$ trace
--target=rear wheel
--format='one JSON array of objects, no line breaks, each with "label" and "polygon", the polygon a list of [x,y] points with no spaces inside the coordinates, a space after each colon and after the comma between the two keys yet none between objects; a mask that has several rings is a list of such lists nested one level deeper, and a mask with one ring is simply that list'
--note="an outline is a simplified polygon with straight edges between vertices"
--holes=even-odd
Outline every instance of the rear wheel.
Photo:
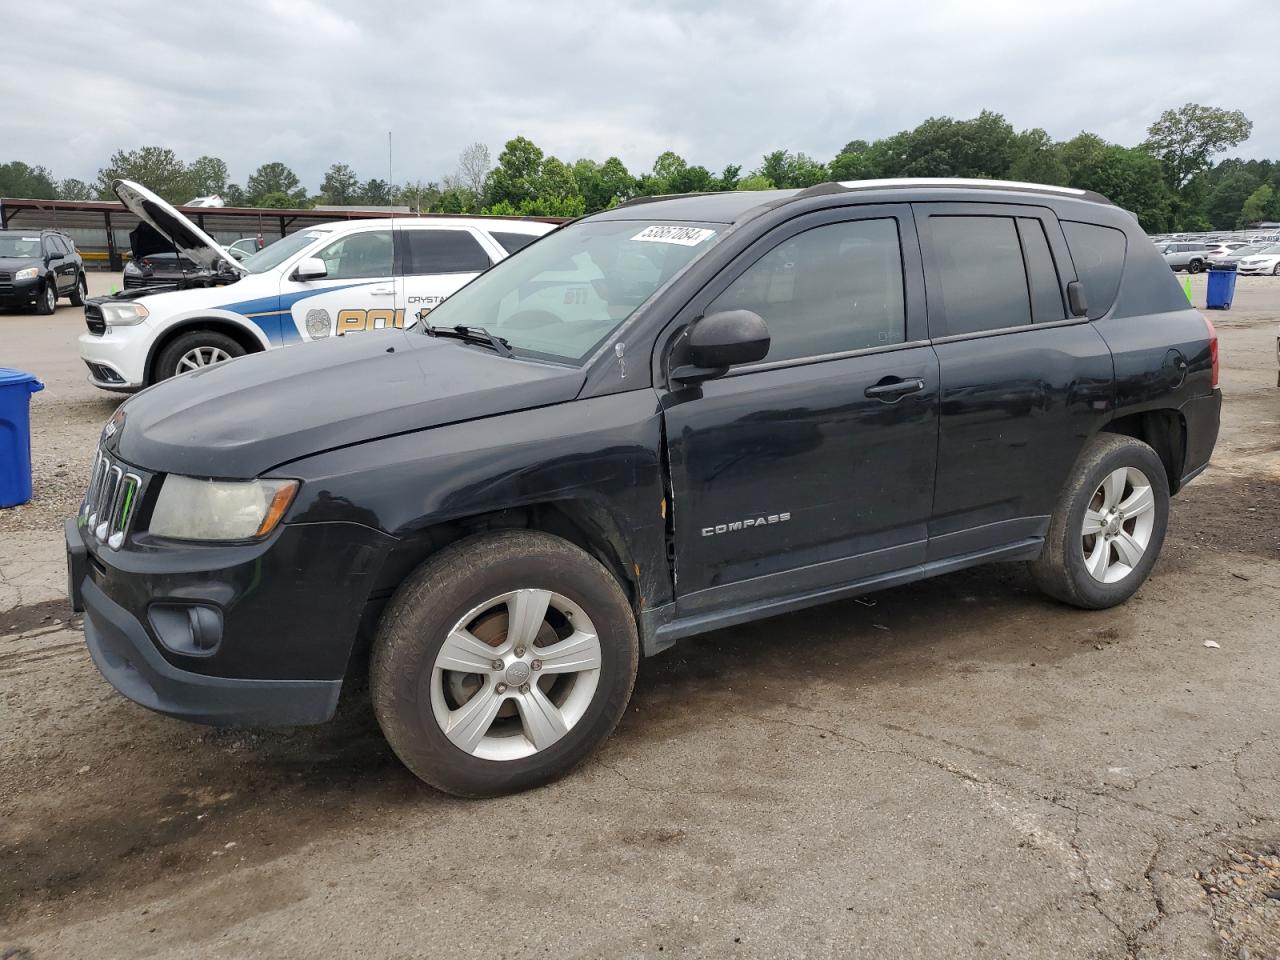
[{"label": "rear wheel", "polygon": [[82,272],[78,276],[76,284],[69,296],[69,301],[72,306],[83,307],[87,293],[87,278]]},{"label": "rear wheel", "polygon": [[1147,578],[1158,556],[1167,528],[1169,505],[1168,479],[1162,462],[1149,445],[1127,436],[1104,434],[1094,439],[1082,454],[1064,488],[1052,517],[1042,556],[1030,565],[1033,576],[1042,591],[1063,602],[1089,609],[1109,608],[1128,599]]},{"label": "rear wheel", "polygon": [[398,757],[421,779],[443,791],[462,796],[489,796],[526,789],[559,777],[582,760],[609,736],[624,712],[636,676],[639,642],[632,610],[616,579],[595,558],[568,542],[538,531],[512,531],[460,541],[423,564],[400,588],[384,613],[374,640],[370,671],[371,696],[380,727]]},{"label": "rear wheel", "polygon": [[38,315],[52,315],[55,311],[56,307],[57,293],[55,285],[52,281],[47,281],[38,296],[36,307]]},{"label": "rear wheel", "polygon": [[210,366],[244,355],[245,349],[232,338],[218,332],[207,330],[196,330],[179,336],[163,349],[157,361],[155,380],[162,380],[184,373]]}]

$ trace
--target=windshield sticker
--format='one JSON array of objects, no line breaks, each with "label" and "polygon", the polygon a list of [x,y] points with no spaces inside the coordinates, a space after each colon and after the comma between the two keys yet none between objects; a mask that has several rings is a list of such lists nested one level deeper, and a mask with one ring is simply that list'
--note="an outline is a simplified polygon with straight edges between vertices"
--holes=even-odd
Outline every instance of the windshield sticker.
[{"label": "windshield sticker", "polygon": [[40,238],[38,237],[27,237],[25,236],[21,238],[23,242],[39,242]]},{"label": "windshield sticker", "polygon": [[715,234],[715,230],[704,228],[664,225],[653,225],[646,228],[630,239],[636,241],[666,243],[687,246],[696,246]]}]

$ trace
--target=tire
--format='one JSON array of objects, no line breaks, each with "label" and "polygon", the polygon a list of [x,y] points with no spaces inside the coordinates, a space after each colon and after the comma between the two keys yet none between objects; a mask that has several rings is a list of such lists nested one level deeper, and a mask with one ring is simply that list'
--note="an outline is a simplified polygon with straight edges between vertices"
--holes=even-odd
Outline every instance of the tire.
[{"label": "tire", "polygon": [[180,335],[162,350],[155,365],[155,381],[163,380],[202,367],[208,366],[244,355],[246,350],[229,336],[210,330],[195,330]]},{"label": "tire", "polygon": [[1273,276],[1280,277],[1280,263],[1277,263],[1273,270]]},{"label": "tire", "polygon": [[47,280],[38,297],[36,305],[36,314],[44,316],[52,315],[56,311],[57,292],[56,287],[52,281]]},{"label": "tire", "polygon": [[1204,268],[1203,260],[1193,259],[1188,265],[1188,272],[1194,274],[1200,273]]},{"label": "tire", "polygon": [[[1161,550],[1168,524],[1169,486],[1164,465],[1149,445],[1135,439],[1116,434],[1101,434],[1087,445],[1072,470],[1053,513],[1042,555],[1029,565],[1033,578],[1043,592],[1065,603],[1087,609],[1105,609],[1127,600],[1147,578]],[[1084,532],[1086,519],[1100,531],[1088,537]],[[1144,480],[1149,495],[1144,497],[1139,480]],[[1117,507],[1123,508],[1123,517],[1114,513]]]},{"label": "tire", "polygon": [[69,301],[72,306],[79,307],[83,307],[87,293],[87,277],[81,272],[77,278],[76,284],[69,296]]},{"label": "tire", "polygon": [[[419,778],[441,791],[463,797],[486,797],[523,790],[560,778],[606,740],[624,714],[638,667],[638,638],[634,614],[618,582],[601,563],[573,544],[545,533],[520,530],[469,538],[445,548],[407,577],[384,611],[374,638],[370,666],[370,692],[378,723],[396,755]],[[512,636],[508,626],[522,607],[545,593],[550,601],[544,609],[533,603],[527,629]],[[449,657],[476,670],[459,671],[440,666]],[[489,705],[488,711],[465,713],[471,703]],[[593,649],[585,638],[589,633],[598,638]],[[557,725],[545,703],[559,716]],[[459,641],[459,626],[468,634]],[[519,644],[534,635],[534,644]],[[478,714],[480,723],[465,722]]]}]

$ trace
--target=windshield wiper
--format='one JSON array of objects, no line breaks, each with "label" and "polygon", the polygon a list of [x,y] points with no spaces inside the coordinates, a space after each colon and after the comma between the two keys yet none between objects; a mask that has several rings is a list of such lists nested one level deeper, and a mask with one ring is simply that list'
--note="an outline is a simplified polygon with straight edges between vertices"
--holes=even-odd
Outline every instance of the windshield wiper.
[{"label": "windshield wiper", "polygon": [[470,343],[474,343],[488,346],[501,356],[508,358],[515,356],[508,341],[489,333],[485,328],[478,326],[457,325],[452,327],[437,326],[429,324],[423,321],[423,331],[430,336],[458,339]]}]

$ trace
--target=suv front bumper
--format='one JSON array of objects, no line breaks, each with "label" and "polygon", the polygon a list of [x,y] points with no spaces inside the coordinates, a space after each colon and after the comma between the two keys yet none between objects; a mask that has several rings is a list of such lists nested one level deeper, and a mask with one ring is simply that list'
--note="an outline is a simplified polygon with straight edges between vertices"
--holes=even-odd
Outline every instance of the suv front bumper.
[{"label": "suv front bumper", "polygon": [[[144,707],[190,721],[220,725],[290,726],[325,722],[334,713],[368,595],[389,537],[355,524],[308,524],[283,528],[262,544],[217,546],[167,546],[114,552],[84,535],[74,519],[65,523],[69,592],[74,609],[83,609],[86,645],[97,668],[118,692]],[[221,636],[211,651],[177,650],[158,610],[181,611],[188,608],[216,611]]]},{"label": "suv front bumper", "polygon": [[15,281],[0,287],[0,307],[24,307],[35,303],[46,282],[42,276],[31,280]]},{"label": "suv front bumper", "polygon": [[[127,326],[106,327],[103,334],[87,332],[81,334],[78,339],[79,354],[90,370],[89,380],[96,386],[114,390],[139,388],[145,385],[145,375],[147,356],[154,339],[154,331],[145,323]],[[119,381],[109,380],[95,374],[94,366],[105,368],[119,377]]]}]

